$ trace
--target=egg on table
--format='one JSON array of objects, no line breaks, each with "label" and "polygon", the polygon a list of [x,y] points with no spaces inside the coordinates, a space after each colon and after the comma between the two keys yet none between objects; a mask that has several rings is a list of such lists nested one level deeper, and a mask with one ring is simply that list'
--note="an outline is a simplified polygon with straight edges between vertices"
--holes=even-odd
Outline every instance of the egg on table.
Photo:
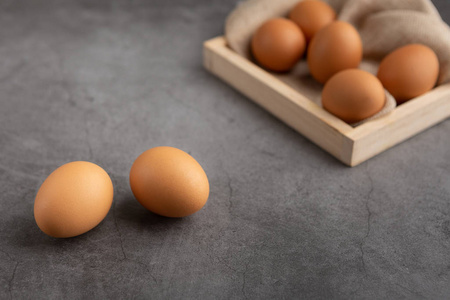
[{"label": "egg on table", "polygon": [[323,89],[322,94],[322,104],[324,109],[346,122],[351,124],[361,121],[376,114],[384,107],[386,99],[385,91],[380,81],[373,75],[368,72],[358,69],[348,69],[338,73],[328,80]]},{"label": "egg on table", "polygon": [[362,59],[363,51],[362,42],[358,31],[349,23],[341,21],[334,21],[315,34],[308,47],[307,56],[307,62],[311,75],[318,81],[323,84],[336,73],[343,70],[358,67]]},{"label": "egg on table", "polygon": [[43,232],[50,236],[61,238],[73,237],[84,233],[90,230],[99,224],[105,217],[110,209],[113,199],[113,185],[109,176],[102,168],[95,164],[84,161],[75,161],[63,165],[58,168],[49,175],[42,184],[36,196],[34,206],[34,214],[37,225]]},{"label": "egg on table", "polygon": [[259,27],[252,37],[251,42],[251,48],[252,54],[256,61],[263,67],[271,71],[282,72],[288,71],[295,65],[305,52],[306,44],[305,38],[301,30],[293,21],[282,18],[275,18],[267,21]]},{"label": "egg on table", "polygon": [[336,14],[332,7],[331,7],[326,3],[322,1],[316,0],[305,0],[300,2],[292,8],[289,14],[289,18],[297,24],[301,29],[304,34],[307,41],[311,40],[315,33],[336,19]]},{"label": "egg on table", "polygon": [[379,67],[377,76],[380,80],[385,88],[389,91],[399,104],[425,93],[433,88],[437,81],[439,73],[439,62],[437,57],[433,50],[425,45],[417,44],[410,44],[397,49],[386,56],[381,62]]},{"label": "egg on table", "polygon": [[129,178],[132,191],[137,200],[147,209],[152,212],[167,217],[182,217],[190,215],[201,209],[207,201],[209,194],[209,184],[208,179],[201,165],[191,156],[187,153],[179,149],[171,147],[155,147],[144,152],[135,160],[131,168]]}]

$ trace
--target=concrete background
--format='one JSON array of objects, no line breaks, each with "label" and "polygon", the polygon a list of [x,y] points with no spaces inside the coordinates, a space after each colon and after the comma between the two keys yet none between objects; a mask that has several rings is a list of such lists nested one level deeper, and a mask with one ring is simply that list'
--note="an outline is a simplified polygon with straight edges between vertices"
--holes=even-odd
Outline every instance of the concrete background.
[{"label": "concrete background", "polygon": [[[82,299],[97,298],[144,299],[290,299],[294,298],[379,299],[441,299],[450,297],[450,120],[445,121],[357,167],[349,169],[237,92],[205,71],[201,65],[201,42],[222,33],[224,19],[237,1],[63,1],[28,1],[0,1],[0,299]],[[40,232],[33,218],[34,197],[41,183],[58,166],[73,160],[86,160],[99,164],[111,175],[115,188],[114,204],[106,219],[96,228],[84,235],[69,239],[53,239]],[[128,173],[134,159],[147,148],[168,144],[191,153],[203,166],[210,179],[211,195],[203,210],[185,219],[164,219],[146,211],[133,197],[128,184]],[[434,1],[448,24],[450,17],[450,6],[448,0]]]}]

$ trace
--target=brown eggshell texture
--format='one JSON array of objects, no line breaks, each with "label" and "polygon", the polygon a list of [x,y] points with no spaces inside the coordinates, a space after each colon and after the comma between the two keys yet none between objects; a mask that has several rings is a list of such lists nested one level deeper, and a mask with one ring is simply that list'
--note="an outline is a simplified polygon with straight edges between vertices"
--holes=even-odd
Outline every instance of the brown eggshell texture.
[{"label": "brown eggshell texture", "polygon": [[301,29],[304,34],[307,41],[311,40],[312,37],[321,29],[332,22],[336,19],[336,14],[332,7],[331,7],[326,3],[322,1],[314,0],[305,0],[300,2],[291,10],[289,14],[289,18],[297,24]]},{"label": "brown eggshell texture", "polygon": [[251,45],[252,53],[257,62],[263,67],[273,71],[282,72],[290,70],[295,65],[305,52],[306,44],[305,38],[299,27],[295,23],[290,20],[282,18],[275,18],[269,20],[262,25],[254,34],[251,41]]},{"label": "brown eggshell texture", "polygon": [[324,109],[348,123],[355,123],[372,116],[378,112],[384,107],[386,99],[384,88],[379,80],[373,75],[365,71],[357,69],[349,69],[340,72],[335,75],[326,83],[322,92],[322,104]]},{"label": "brown eggshell texture", "polygon": [[34,211],[35,220],[39,228],[48,235],[54,237],[64,238],[76,236],[84,233],[90,230],[99,224],[106,216],[111,206],[113,199],[113,185],[109,176],[102,168],[95,164],[83,161],[77,161],[63,165],[50,174],[42,184],[35,198]]},{"label": "brown eggshell texture", "polygon": [[356,29],[351,24],[341,21],[334,21],[316,33],[308,47],[307,60],[311,75],[320,83],[324,83],[335,74],[343,70],[358,67],[362,59],[363,52],[362,43],[360,36]]},{"label": "brown eggshell texture", "polygon": [[133,193],[138,201],[147,209],[157,214],[168,217],[182,217],[193,214],[202,208],[207,201],[209,194],[209,184],[208,179],[204,171],[198,162],[191,156],[185,152],[176,148],[170,147],[155,147],[144,152],[135,160],[130,171],[130,185]]},{"label": "brown eggshell texture", "polygon": [[434,87],[438,78],[439,72],[439,62],[437,57],[433,50],[424,45],[418,44],[412,44],[399,48],[392,52],[384,58],[380,64],[377,76],[380,80],[385,88],[389,91],[399,104],[425,93]]}]

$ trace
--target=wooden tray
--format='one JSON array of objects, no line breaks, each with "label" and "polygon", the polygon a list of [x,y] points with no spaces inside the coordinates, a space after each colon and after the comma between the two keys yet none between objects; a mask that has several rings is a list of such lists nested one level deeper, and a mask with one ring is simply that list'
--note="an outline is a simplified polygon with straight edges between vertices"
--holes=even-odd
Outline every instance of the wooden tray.
[{"label": "wooden tray", "polygon": [[290,126],[344,163],[350,166],[355,166],[391,147],[436,124],[444,120],[450,116],[450,84],[442,85],[423,95],[401,105],[388,115],[365,123],[354,128],[326,111],[324,109],[266,71],[227,47],[225,38],[221,36],[204,42],[203,49],[204,67],[212,73],[216,75],[257,103]]}]

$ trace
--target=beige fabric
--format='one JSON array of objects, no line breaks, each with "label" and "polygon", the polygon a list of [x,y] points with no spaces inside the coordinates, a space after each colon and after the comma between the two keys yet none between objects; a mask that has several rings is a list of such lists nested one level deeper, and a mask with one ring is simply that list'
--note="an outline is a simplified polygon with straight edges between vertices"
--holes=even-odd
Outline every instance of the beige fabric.
[{"label": "beige fabric", "polygon": [[[397,48],[410,43],[419,43],[427,45],[434,50],[438,57],[440,64],[439,84],[450,83],[450,28],[441,18],[438,12],[430,0],[324,0],[338,12],[338,19],[352,23],[358,30],[362,38],[364,51],[364,60],[360,67],[374,74],[376,73],[378,63],[383,57]],[[239,4],[226,20],[225,29],[225,34],[229,47],[245,57],[251,59],[250,50],[250,40],[253,33],[259,26],[267,20],[274,17],[287,16],[289,11],[299,0],[248,0]],[[322,86],[316,82],[309,76],[306,63],[303,59],[290,73],[274,75],[315,102],[320,105],[320,97]],[[392,104],[393,98],[388,94],[385,109],[374,117],[384,115],[393,109]]]}]

